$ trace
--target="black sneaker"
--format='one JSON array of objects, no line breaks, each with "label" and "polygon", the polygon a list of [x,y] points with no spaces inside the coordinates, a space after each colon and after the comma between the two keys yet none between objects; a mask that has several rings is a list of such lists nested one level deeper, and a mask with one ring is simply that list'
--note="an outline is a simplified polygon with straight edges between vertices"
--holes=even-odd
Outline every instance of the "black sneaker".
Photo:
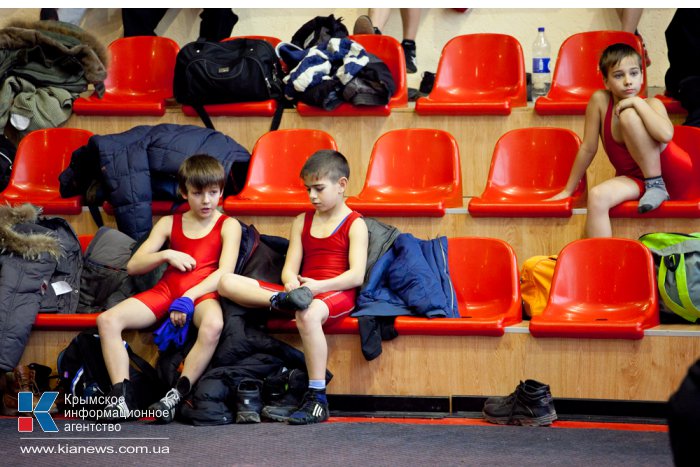
[{"label": "black sneaker", "polygon": [[308,386],[308,377],[304,371],[297,369],[292,369],[278,376],[265,379],[263,387],[263,392],[265,404],[261,412],[262,417],[279,422],[286,422],[290,415],[295,412],[300,405]]},{"label": "black sneaker", "polygon": [[404,52],[406,65],[406,72],[410,74],[417,72],[417,67],[416,46],[415,41],[411,40],[404,39],[401,44]]},{"label": "black sneaker", "polygon": [[530,426],[549,426],[557,417],[549,386],[534,380],[527,380],[520,383],[514,392],[508,396],[491,398],[486,400],[482,413],[488,422],[499,424]]},{"label": "black sneaker", "polygon": [[304,425],[318,423],[326,421],[329,417],[329,413],[325,390],[317,390],[309,388],[306,393],[302,402],[298,409],[289,416],[286,423],[293,425]]},{"label": "black sneaker", "polygon": [[183,400],[181,393],[175,388],[171,388],[161,400],[152,404],[149,408],[150,411],[155,411],[155,423],[160,424],[169,424],[174,420],[175,414],[177,408]]},{"label": "black sneaker", "polygon": [[112,423],[123,422],[138,419],[133,414],[137,407],[135,395],[130,381],[125,379],[122,383],[115,384],[107,395],[105,400],[109,401],[102,411],[102,416],[98,420],[108,423]]},{"label": "black sneaker", "polygon": [[313,299],[313,295],[309,288],[303,286],[288,292],[280,292],[272,296],[270,299],[271,308],[282,311],[295,311],[304,310],[309,307]]},{"label": "black sneaker", "polygon": [[236,423],[261,423],[260,414],[263,407],[261,395],[261,381],[253,379],[244,379],[239,384],[237,390]]}]

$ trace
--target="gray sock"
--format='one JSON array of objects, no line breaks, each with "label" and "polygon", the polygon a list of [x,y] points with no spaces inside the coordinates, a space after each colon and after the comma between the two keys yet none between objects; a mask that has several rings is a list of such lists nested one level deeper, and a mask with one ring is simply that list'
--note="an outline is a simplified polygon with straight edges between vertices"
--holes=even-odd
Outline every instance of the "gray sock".
[{"label": "gray sock", "polygon": [[662,202],[669,199],[669,195],[666,189],[665,184],[661,176],[653,177],[644,179],[645,187],[645,191],[638,204],[638,213],[644,213],[656,209],[662,204]]}]

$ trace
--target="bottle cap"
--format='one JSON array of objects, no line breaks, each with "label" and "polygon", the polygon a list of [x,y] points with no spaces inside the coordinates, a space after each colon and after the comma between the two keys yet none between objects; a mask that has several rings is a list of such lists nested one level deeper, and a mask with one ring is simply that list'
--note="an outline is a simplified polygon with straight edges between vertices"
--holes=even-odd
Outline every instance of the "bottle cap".
[{"label": "bottle cap", "polygon": [[538,32],[544,32],[545,30],[545,28],[543,27],[538,27]]}]

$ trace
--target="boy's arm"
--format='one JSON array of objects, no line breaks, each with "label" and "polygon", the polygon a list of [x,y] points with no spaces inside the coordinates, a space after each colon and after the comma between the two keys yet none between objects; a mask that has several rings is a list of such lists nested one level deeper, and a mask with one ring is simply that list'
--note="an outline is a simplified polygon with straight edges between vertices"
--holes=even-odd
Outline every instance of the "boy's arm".
[{"label": "boy's arm", "polygon": [[661,101],[653,97],[646,100],[638,96],[627,99],[622,99],[618,104],[615,110],[618,116],[626,109],[631,107],[635,109],[642,120],[647,131],[652,138],[661,143],[667,143],[671,141],[674,132],[673,125],[669,118],[665,107]]},{"label": "boy's arm", "polygon": [[287,291],[300,287],[300,283],[298,279],[298,275],[300,270],[303,256],[303,249],[301,241],[301,235],[303,228],[305,214],[301,214],[295,218],[291,228],[289,244],[284,265],[281,274],[281,279]]},{"label": "boy's arm", "polygon": [[222,249],[217,270],[216,270],[205,279],[195,286],[185,292],[183,296],[192,299],[193,301],[206,294],[216,291],[219,280],[223,274],[227,273],[234,272],[239,252],[242,230],[239,222],[233,218],[229,218],[224,221],[221,231],[222,243]]},{"label": "boy's arm", "polygon": [[159,251],[160,249],[169,238],[172,227],[172,216],[165,216],[158,221],[151,231],[148,237],[133,255],[127,264],[127,273],[130,275],[138,275],[148,273],[162,264],[166,262],[181,271],[191,270],[195,265],[195,261],[190,255],[170,249]]},{"label": "boy's arm", "polygon": [[366,224],[362,218],[357,218],[350,227],[349,234],[350,245],[348,254],[349,258],[349,269],[334,278],[323,280],[316,280],[299,276],[299,280],[303,286],[307,286],[312,291],[313,295],[329,291],[339,291],[352,289],[361,286],[364,279],[367,260],[368,238],[368,232]]},{"label": "boy's arm", "polygon": [[583,140],[575,158],[570,174],[564,189],[559,193],[547,200],[556,200],[566,198],[573,194],[579,182],[585,173],[592,161],[598,149],[598,142],[601,125],[600,109],[604,105],[605,95],[603,91],[597,91],[592,96],[587,106],[585,115]]}]

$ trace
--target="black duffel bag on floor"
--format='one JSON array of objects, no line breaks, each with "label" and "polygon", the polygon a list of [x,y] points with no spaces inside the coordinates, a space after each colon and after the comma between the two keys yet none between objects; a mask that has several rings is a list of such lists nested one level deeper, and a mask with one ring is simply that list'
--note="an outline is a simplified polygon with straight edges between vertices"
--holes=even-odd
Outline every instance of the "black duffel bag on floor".
[{"label": "black duffel bag on floor", "polygon": [[[257,39],[239,38],[223,42],[196,41],[185,45],[177,55],[173,85],[175,98],[179,103],[192,106],[198,113],[207,128],[215,129],[203,105],[258,101],[273,99],[279,100],[283,98],[280,63],[271,44],[265,40]],[[278,112],[273,120],[273,127],[278,126],[283,105],[279,101]]]}]

